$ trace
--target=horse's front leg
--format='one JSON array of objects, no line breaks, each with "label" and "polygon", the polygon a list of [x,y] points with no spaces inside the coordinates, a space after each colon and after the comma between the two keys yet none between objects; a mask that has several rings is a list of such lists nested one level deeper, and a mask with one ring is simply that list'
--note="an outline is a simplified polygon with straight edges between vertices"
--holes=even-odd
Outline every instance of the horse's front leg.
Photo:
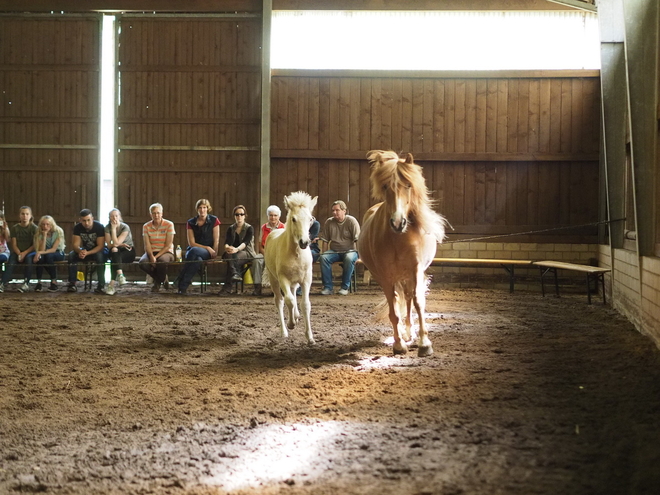
[{"label": "horse's front leg", "polygon": [[417,287],[416,285],[413,301],[418,315],[419,337],[418,357],[422,357],[433,355],[433,350],[432,343],[429,338],[425,320],[426,278],[425,273],[419,272],[417,278]]},{"label": "horse's front leg", "polygon": [[306,337],[309,344],[315,344],[311,327],[311,305],[309,297],[309,294],[311,283],[306,281],[301,284],[302,289],[301,304],[302,314],[304,321]]},{"label": "horse's front leg", "polygon": [[282,338],[288,338],[288,333],[284,318],[284,300],[279,283],[274,276],[271,280],[271,286],[273,291],[275,303],[278,311],[278,315],[280,323],[281,333]]},{"label": "horse's front leg", "polygon": [[292,293],[292,286],[288,280],[285,279],[280,282],[282,290],[284,301],[287,307],[288,313],[288,317],[287,326],[289,330],[293,330],[295,326],[298,315],[297,303],[295,298],[295,294]]},{"label": "horse's front leg", "polygon": [[400,320],[399,309],[399,294],[392,288],[384,291],[389,305],[389,318],[393,328],[393,338],[394,336],[393,352],[395,355],[402,354],[406,354],[408,350],[406,342],[402,340],[399,325]]}]

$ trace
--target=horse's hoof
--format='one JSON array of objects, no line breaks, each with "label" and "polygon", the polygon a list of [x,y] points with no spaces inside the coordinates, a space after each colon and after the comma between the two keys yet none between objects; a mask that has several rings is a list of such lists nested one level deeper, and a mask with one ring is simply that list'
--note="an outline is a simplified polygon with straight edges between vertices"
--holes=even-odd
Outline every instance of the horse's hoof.
[{"label": "horse's hoof", "polygon": [[408,350],[406,346],[396,346],[396,344],[393,348],[393,351],[394,355],[403,355],[407,354]]},{"label": "horse's hoof", "polygon": [[418,357],[427,357],[432,355],[433,354],[433,350],[432,346],[428,345],[430,346],[420,346],[418,349]]},{"label": "horse's hoof", "polygon": [[287,323],[287,326],[289,330],[293,330],[295,327],[295,322],[293,321]]}]

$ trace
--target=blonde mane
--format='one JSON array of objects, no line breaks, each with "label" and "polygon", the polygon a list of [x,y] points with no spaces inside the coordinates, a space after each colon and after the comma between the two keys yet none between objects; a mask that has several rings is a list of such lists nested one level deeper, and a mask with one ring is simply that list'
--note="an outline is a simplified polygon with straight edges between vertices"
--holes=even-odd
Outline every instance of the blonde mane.
[{"label": "blonde mane", "polygon": [[307,208],[311,211],[314,206],[312,201],[312,197],[307,193],[302,191],[292,192],[289,196],[285,196],[285,206],[287,210],[292,211],[290,210],[303,207]]},{"label": "blonde mane", "polygon": [[371,165],[371,174],[370,178],[373,198],[382,201],[386,201],[385,189],[391,189],[397,191],[399,183],[408,184],[410,188],[410,207],[408,222],[421,230],[435,236],[439,243],[444,239],[446,219],[432,209],[434,202],[431,198],[422,173],[422,167],[414,163],[412,154],[408,154],[405,160],[392,151],[373,150],[367,154],[367,158]]}]

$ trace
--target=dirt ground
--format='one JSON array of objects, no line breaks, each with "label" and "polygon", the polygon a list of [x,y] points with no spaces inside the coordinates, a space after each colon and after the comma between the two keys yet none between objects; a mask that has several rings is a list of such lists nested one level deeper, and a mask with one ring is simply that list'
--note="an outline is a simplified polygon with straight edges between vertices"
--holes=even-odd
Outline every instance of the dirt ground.
[{"label": "dirt ground", "polygon": [[287,340],[280,339],[273,300],[245,295],[221,298],[212,293],[180,296],[170,293],[151,294],[144,286],[124,287],[114,298],[87,293],[21,294],[12,289],[0,296],[0,493],[41,492],[56,494],[620,494],[660,494],[660,351],[617,313],[597,300],[589,307],[584,293],[542,298],[539,293],[478,290],[446,290],[432,284],[427,308],[435,354],[427,358],[392,356],[389,325],[372,321],[372,310],[382,297],[379,289],[363,287],[348,297],[312,294],[312,324],[317,343],[310,348],[299,325]]}]

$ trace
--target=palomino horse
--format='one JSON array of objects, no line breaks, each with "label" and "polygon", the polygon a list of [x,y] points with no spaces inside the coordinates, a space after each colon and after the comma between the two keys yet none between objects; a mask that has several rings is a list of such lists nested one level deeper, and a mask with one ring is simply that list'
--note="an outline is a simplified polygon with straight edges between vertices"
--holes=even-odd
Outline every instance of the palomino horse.
[{"label": "palomino horse", "polygon": [[[274,229],[266,239],[265,252],[265,263],[269,276],[280,321],[282,337],[288,337],[287,325],[289,330],[293,329],[299,314],[295,293],[300,284],[302,290],[302,310],[308,343],[313,344],[314,340],[311,328],[310,316],[311,312],[309,293],[312,281],[312,256],[310,248],[309,229],[313,221],[312,212],[317,202],[317,197],[313,198],[308,194],[299,190],[284,198],[284,204],[288,211],[285,229]],[[284,302],[288,310],[288,321],[286,326],[283,311]]]},{"label": "palomino horse", "polygon": [[[445,232],[445,219],[431,208],[431,202],[421,167],[413,163],[413,156],[409,153],[404,161],[391,151],[370,151],[366,157],[372,163],[370,178],[373,198],[383,200],[369,209],[365,214],[358,242],[359,256],[384,291],[389,307],[389,318],[394,330],[394,354],[405,354],[407,350],[406,340],[411,338],[411,313],[413,304],[417,312],[419,329],[418,356],[429,356],[434,352],[428,335],[424,316],[427,285],[425,271],[431,263],[436,251],[437,243],[442,242]],[[400,329],[400,323],[405,306],[405,332],[403,341]]]}]

